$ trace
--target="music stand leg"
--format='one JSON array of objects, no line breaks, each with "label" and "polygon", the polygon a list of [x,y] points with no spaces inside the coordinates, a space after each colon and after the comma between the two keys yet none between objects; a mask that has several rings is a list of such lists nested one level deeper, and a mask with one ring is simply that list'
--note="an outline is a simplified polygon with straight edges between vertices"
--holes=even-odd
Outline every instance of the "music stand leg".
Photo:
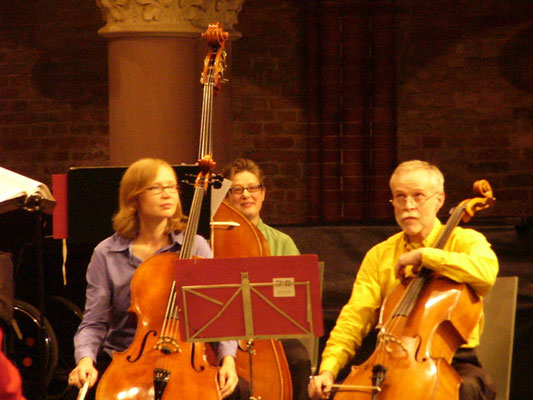
[{"label": "music stand leg", "polygon": [[38,399],[46,400],[47,390],[46,378],[47,374],[47,360],[45,356],[45,347],[44,343],[45,337],[44,317],[45,313],[45,293],[44,274],[43,251],[42,213],[39,209],[33,210],[35,225],[35,245],[37,258],[38,280],[38,300],[39,320],[38,343],[38,349],[41,373],[38,379],[39,395]]},{"label": "music stand leg", "polygon": [[249,399],[252,400],[260,400],[255,398],[253,386],[254,386],[254,379],[253,374],[254,376],[253,367],[253,357],[255,354],[253,339],[247,341],[247,351],[249,355],[249,360],[250,380],[249,384],[250,390],[250,395]]}]

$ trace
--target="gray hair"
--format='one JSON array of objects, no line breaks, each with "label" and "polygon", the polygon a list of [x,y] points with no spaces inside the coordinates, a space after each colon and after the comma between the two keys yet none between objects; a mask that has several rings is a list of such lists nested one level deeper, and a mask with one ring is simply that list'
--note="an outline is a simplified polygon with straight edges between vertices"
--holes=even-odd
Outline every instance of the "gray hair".
[{"label": "gray hair", "polygon": [[389,184],[392,190],[392,182],[395,177],[400,174],[416,170],[423,170],[427,172],[429,176],[433,179],[435,186],[438,191],[444,192],[444,177],[442,173],[437,166],[431,164],[425,161],[417,160],[412,160],[406,161],[398,165],[392,174],[390,179]]}]

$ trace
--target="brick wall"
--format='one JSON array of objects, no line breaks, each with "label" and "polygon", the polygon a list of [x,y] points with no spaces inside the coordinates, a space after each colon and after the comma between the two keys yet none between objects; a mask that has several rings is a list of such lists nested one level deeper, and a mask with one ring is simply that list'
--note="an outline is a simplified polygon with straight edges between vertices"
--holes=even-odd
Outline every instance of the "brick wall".
[{"label": "brick wall", "polygon": [[249,1],[244,4],[237,28],[244,36],[233,44],[233,59],[229,60],[233,82],[233,130],[232,157],[244,156],[255,160],[260,164],[266,175],[267,196],[264,205],[264,215],[271,224],[307,223],[307,134],[305,67],[305,28],[302,24],[303,18],[301,9],[295,2],[277,1]]},{"label": "brick wall", "polygon": [[[398,159],[425,158],[437,163],[445,173],[448,196],[446,207],[451,207],[467,195],[474,180],[485,178],[491,183],[498,201],[496,206],[482,215],[491,216],[531,216],[533,212],[533,93],[531,39],[533,34],[531,22],[532,3],[519,1],[482,3],[474,2],[433,2],[421,8],[419,2],[400,0],[401,10],[398,19],[398,64],[399,84],[397,88],[398,110]],[[440,12],[446,5],[447,13]]]},{"label": "brick wall", "polygon": [[[448,207],[468,195],[472,181],[482,177],[490,181],[495,190],[499,205],[486,215],[497,217],[533,216],[533,103],[531,81],[531,2],[463,2],[445,0],[423,3],[407,0],[373,2],[383,17],[373,21],[375,52],[372,62],[360,57],[366,30],[364,16],[366,1],[292,1],[250,0],[245,2],[236,27],[244,36],[234,44],[230,64],[232,84],[232,157],[245,156],[258,160],[269,177],[264,219],[273,224],[331,223],[361,222],[370,208],[369,218],[390,216],[387,201],[387,177],[395,162],[417,157],[438,163],[447,175]],[[69,166],[106,165],[108,161],[107,112],[107,75],[106,40],[95,33],[103,24],[98,7],[93,2],[63,1],[61,7],[42,0],[31,2],[0,1],[0,165],[50,184],[52,173],[65,172]],[[313,136],[317,108],[330,123],[320,141]],[[322,6],[336,11],[344,7],[345,14],[316,13]],[[368,69],[372,68],[372,101],[368,102]],[[318,53],[326,67],[319,74],[314,63]],[[353,136],[339,141],[340,129]],[[366,194],[353,188],[365,181]],[[321,103],[313,102],[318,92],[322,92]],[[368,122],[372,121],[372,137],[368,138]],[[398,74],[390,76],[393,64]],[[317,198],[323,203],[318,213]],[[334,192],[341,185],[346,192]],[[317,177],[324,180],[317,186]],[[344,58],[337,59],[340,50]]]},{"label": "brick wall", "polygon": [[2,1],[0,8],[0,165],[50,185],[52,173],[65,173],[70,166],[105,165],[108,157],[107,140],[107,61],[105,40],[95,33],[102,23],[98,7],[90,2],[64,1],[59,8],[56,3],[43,1],[25,2],[12,2]]}]

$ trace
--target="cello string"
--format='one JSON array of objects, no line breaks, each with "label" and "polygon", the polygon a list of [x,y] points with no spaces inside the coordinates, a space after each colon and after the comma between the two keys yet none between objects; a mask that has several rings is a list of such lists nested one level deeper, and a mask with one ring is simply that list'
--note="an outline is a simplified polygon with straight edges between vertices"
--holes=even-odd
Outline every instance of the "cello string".
[{"label": "cello string", "polygon": [[[408,317],[411,310],[418,299],[420,293],[429,277],[431,270],[422,267],[415,278],[410,283],[404,294],[391,315],[394,317],[401,315]],[[464,212],[464,207],[458,207],[455,208],[453,213],[436,242],[434,246],[436,248],[442,248],[460,219],[460,213]]]},{"label": "cello string", "polygon": [[[395,306],[391,315],[393,320],[400,313],[407,316],[408,311],[416,301],[421,290],[429,274],[428,272],[425,272],[423,277],[420,273],[425,270],[427,271],[427,268],[422,268],[419,272],[414,280],[410,282],[399,301]],[[439,236],[433,248],[442,248],[446,242],[454,228],[456,227],[465,208],[462,204],[454,208],[453,212],[448,222]],[[398,325],[385,323],[385,325],[391,328]],[[423,278],[422,280],[417,279],[419,276]],[[387,322],[391,321],[390,317]]]},{"label": "cello string", "polygon": [[167,306],[164,317],[163,321],[163,325],[161,331],[161,336],[163,337],[167,336],[168,328],[168,320],[170,313],[171,307],[171,303],[174,290],[176,282],[174,281],[173,281],[169,295]]},{"label": "cello string", "polygon": [[[385,334],[379,336],[382,339],[388,339],[392,336],[391,332],[395,330],[403,320],[397,317],[402,316],[408,318],[412,309],[418,300],[420,294],[432,271],[426,268],[422,267],[413,280],[408,285],[401,297],[394,307],[392,312],[384,325],[384,330]],[[453,230],[458,224],[465,209],[462,203],[453,209],[452,214],[435,243],[433,247],[441,249],[447,241]]]},{"label": "cello string", "polygon": [[173,281],[171,287],[169,298],[163,321],[163,325],[159,339],[158,355],[156,359],[156,368],[164,369],[165,370],[169,370],[166,354],[162,350],[167,344],[168,339],[172,337],[170,331],[169,326],[172,322],[171,318],[172,316],[172,312],[173,304],[175,296],[175,281]]},{"label": "cello string", "polygon": [[180,252],[180,259],[187,259],[191,258],[192,254],[192,250],[194,245],[194,237],[195,237],[198,225],[198,217],[200,213],[200,208],[202,201],[205,189],[198,185],[196,185],[194,194],[191,206],[191,210],[186,228],[184,234],[183,246]]}]

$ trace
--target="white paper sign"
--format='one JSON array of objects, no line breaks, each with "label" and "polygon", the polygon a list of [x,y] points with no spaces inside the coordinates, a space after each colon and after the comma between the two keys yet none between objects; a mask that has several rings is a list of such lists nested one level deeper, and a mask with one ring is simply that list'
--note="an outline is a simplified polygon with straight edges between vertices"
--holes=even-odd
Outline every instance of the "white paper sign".
[{"label": "white paper sign", "polygon": [[273,289],[273,293],[274,297],[295,297],[295,291],[294,278],[274,278],[273,281],[274,284]]}]

